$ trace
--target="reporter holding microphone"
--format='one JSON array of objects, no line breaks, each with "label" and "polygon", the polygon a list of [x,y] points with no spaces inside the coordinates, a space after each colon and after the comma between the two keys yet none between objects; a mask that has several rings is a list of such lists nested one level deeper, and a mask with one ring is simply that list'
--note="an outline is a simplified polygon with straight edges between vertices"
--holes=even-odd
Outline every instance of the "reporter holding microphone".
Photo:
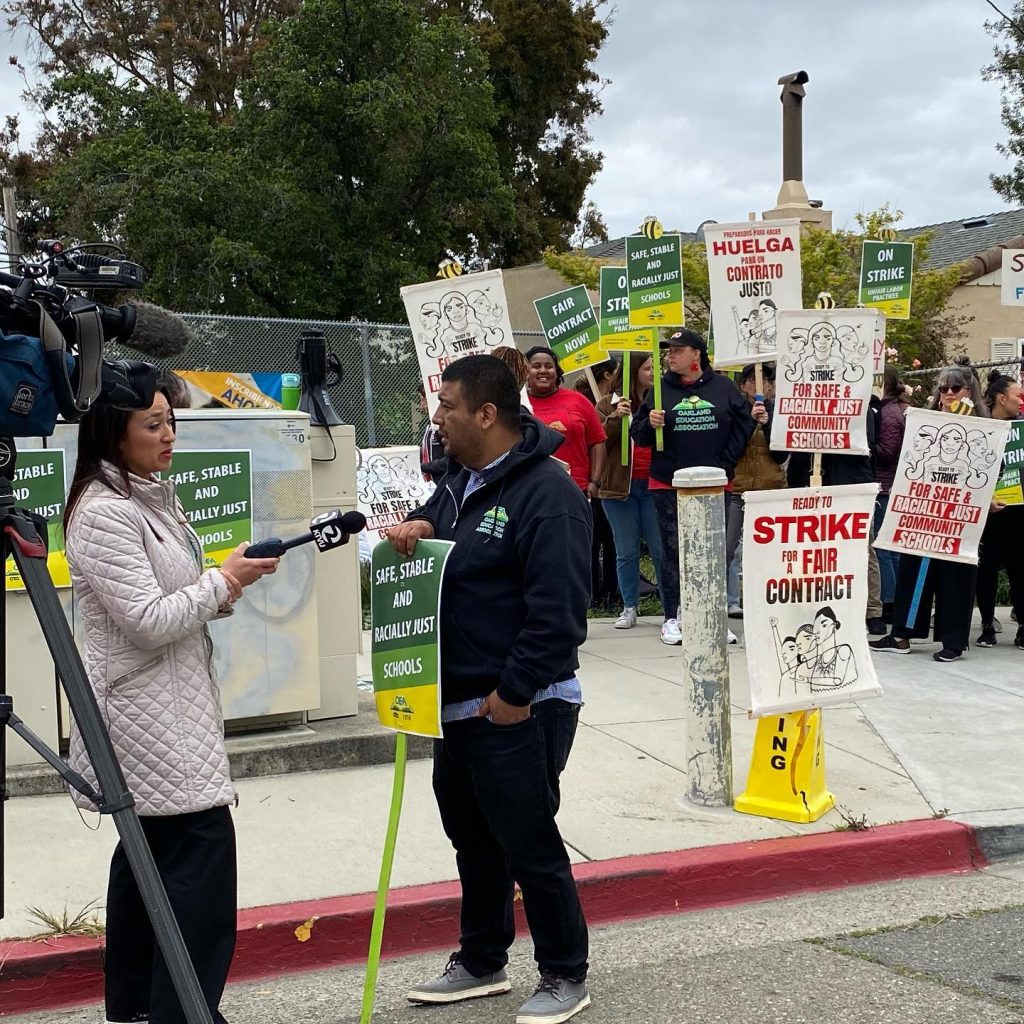
[{"label": "reporter holding microphone", "polygon": [[[229,614],[243,589],[276,570],[279,558],[245,558],[243,544],[218,568],[205,570],[200,540],[187,522],[172,482],[156,478],[171,467],[176,425],[165,386],[159,386],[149,409],[129,410],[97,404],[81,421],[77,463],[65,514],[66,551],[84,632],[83,661],[214,1023],[226,1024],[218,1009],[234,950],[237,894],[234,829],[228,805],[235,799],[224,742],[222,713],[207,622]],[[111,861],[107,902],[105,981],[106,1018],[112,1023],[184,1024],[185,1018],[120,842]],[[95,786],[95,780],[76,726],[71,722],[71,761]]]}]

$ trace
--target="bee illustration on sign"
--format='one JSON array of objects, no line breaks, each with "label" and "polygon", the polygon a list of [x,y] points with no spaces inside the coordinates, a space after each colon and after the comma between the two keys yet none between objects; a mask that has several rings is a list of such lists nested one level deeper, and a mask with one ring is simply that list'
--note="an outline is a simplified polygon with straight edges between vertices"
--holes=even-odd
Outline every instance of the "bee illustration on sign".
[{"label": "bee illustration on sign", "polygon": [[794,327],[789,333],[781,359],[787,381],[856,383],[864,378],[866,372],[863,362],[872,348],[872,339],[860,336],[864,325],[821,320],[807,329]]},{"label": "bee illustration on sign", "polygon": [[442,279],[451,279],[462,275],[464,269],[461,263],[457,260],[449,258],[444,260],[440,263],[436,277]]},{"label": "bee illustration on sign", "polygon": [[654,240],[661,238],[664,231],[662,223],[654,216],[646,216],[640,228],[641,233],[648,238]]},{"label": "bee illustration on sign", "polygon": [[905,449],[904,462],[904,475],[906,479],[938,484],[957,486],[972,490],[987,487],[993,473],[998,471],[998,453],[990,446],[987,432],[980,430],[969,430],[963,423],[950,423],[940,427],[924,425]]}]

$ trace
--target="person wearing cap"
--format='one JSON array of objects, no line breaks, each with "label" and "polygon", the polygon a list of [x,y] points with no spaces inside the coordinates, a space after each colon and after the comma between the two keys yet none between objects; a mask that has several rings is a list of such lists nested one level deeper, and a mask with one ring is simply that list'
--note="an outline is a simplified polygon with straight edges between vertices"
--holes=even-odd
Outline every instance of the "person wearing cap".
[{"label": "person wearing cap", "polygon": [[[770,439],[775,401],[757,393],[755,363],[743,367],[738,381],[740,389],[748,405],[750,415],[755,424],[747,446],[737,464],[731,492],[727,497],[726,514],[726,551],[727,563],[730,567],[739,547],[742,535],[744,516],[743,494],[748,491],[786,488],[787,482],[783,466],[788,456],[787,452],[770,450]],[[773,366],[765,364],[762,369],[763,387],[770,393],[774,391],[775,371]],[[738,592],[729,599],[729,617],[742,618]]]},{"label": "person wearing cap", "polygon": [[682,638],[678,622],[679,580],[676,496],[671,480],[678,469],[706,466],[722,469],[731,483],[737,463],[745,450],[755,426],[746,402],[736,385],[728,378],[713,372],[704,338],[692,331],[680,328],[659,344],[666,353],[668,368],[662,379],[663,409],[653,408],[654,390],[647,395],[634,418],[630,433],[637,444],[654,448],[657,427],[664,427],[664,450],[652,452],[649,486],[657,510],[662,541],[662,555],[659,576],[663,588],[665,620],[660,634],[663,644],[680,645]]}]

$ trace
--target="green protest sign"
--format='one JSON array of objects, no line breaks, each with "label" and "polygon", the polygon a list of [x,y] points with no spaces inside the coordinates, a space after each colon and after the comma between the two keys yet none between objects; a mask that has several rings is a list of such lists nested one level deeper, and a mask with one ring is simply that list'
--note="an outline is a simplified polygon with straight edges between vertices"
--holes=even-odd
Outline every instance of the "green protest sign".
[{"label": "green protest sign", "polygon": [[173,481],[187,518],[203,544],[207,566],[219,566],[240,543],[252,541],[252,487],[251,452],[247,450],[175,450],[168,478]]},{"label": "green protest sign", "polygon": [[[19,451],[12,486],[15,502],[18,507],[27,509],[46,518],[48,522],[48,552],[47,565],[54,585],[60,587],[70,586],[70,577],[65,554],[62,521],[65,505],[65,461],[63,448]],[[8,558],[5,566],[6,586],[7,590],[23,590],[24,584],[12,558]]]},{"label": "green protest sign", "polygon": [[599,344],[600,328],[585,287],[580,285],[535,300],[534,305],[544,334],[549,346],[555,352],[564,371],[569,372],[587,367],[603,361],[607,357]]},{"label": "green protest sign", "polygon": [[859,287],[859,305],[880,309],[891,319],[909,319],[911,302],[914,244],[910,242],[892,242],[864,240],[862,251],[862,262]]},{"label": "green protest sign", "polygon": [[412,557],[399,556],[390,543],[382,542],[373,547],[371,559],[371,658],[374,692],[379,719],[384,726],[403,732],[435,737],[441,736],[440,701],[439,613],[444,566],[454,544],[448,541],[419,540]]},{"label": "green protest sign", "polygon": [[625,237],[628,284],[629,324],[631,328],[654,326],[682,326],[684,322],[682,265],[681,260],[681,237],[677,234],[665,234],[656,240],[641,235]]},{"label": "green protest sign", "polygon": [[1003,457],[1003,470],[999,478],[994,495],[994,499],[1008,505],[1017,505],[1024,504],[1024,487],[1021,476],[1021,467],[1024,462],[1024,420],[1017,420],[1012,422]]},{"label": "green protest sign", "polygon": [[621,267],[600,267],[600,345],[606,351],[654,352],[656,345],[656,332],[655,328],[631,329],[629,322],[628,278],[626,269]]}]

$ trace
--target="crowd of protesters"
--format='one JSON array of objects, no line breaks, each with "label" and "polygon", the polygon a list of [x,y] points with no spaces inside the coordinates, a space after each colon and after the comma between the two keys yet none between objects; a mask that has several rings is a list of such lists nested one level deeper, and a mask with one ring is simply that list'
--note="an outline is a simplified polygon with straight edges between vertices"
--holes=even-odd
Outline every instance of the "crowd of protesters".
[{"label": "crowd of protesters", "polygon": [[[680,645],[678,539],[673,476],[678,469],[711,465],[727,475],[725,502],[728,616],[743,618],[741,590],[744,494],[749,491],[809,486],[812,464],[810,454],[773,451],[769,444],[774,413],[775,369],[772,363],[745,366],[735,379],[713,369],[703,337],[689,330],[678,330],[662,342],[659,357],[633,352],[627,368],[614,358],[597,365],[568,388],[557,355],[548,347],[536,346],[524,354],[510,347],[492,352],[511,369],[521,390],[523,409],[565,437],[557,455],[590,503],[593,521],[591,608],[616,615],[615,628],[628,630],[637,624],[643,599],[657,594],[664,616],[660,639],[668,645]],[[975,602],[983,622],[975,646],[992,647],[1003,627],[994,614],[1000,569],[1008,574],[1013,621],[1024,611],[1024,550],[1016,541],[1024,527],[1024,506],[1005,506],[997,500],[985,526],[978,567],[869,548],[869,595],[864,628],[878,638],[870,646],[881,653],[907,653],[911,638],[926,638],[931,631],[942,648],[933,656],[940,661],[957,660],[967,648]],[[893,366],[886,366],[880,397],[873,397],[867,413],[868,455],[823,454],[820,467],[823,486],[878,483],[872,537],[877,535],[886,511],[903,441],[910,393]],[[993,369],[984,386],[965,357],[940,373],[927,407],[947,411],[957,400],[970,399],[974,415],[1013,420],[1021,415],[1021,387],[1015,378]],[[429,426],[422,443],[424,470],[438,470],[437,449]],[[662,361],[661,408],[655,408],[653,382]],[[641,571],[645,550],[654,568],[653,581]],[[1024,626],[1018,626],[1014,643],[1024,650]],[[658,428],[663,431],[663,449],[654,446]]]},{"label": "crowd of protesters", "polygon": [[[1024,597],[1024,561],[1020,552],[1021,506],[1008,506],[994,499],[983,533],[978,566],[906,554],[900,555],[895,568],[891,628],[886,636],[869,645],[876,651],[898,654],[910,653],[910,639],[926,639],[930,633],[942,648],[932,656],[939,662],[957,661],[969,647],[972,617],[976,603],[981,617],[981,631],[975,640],[976,647],[993,647],[1002,628],[994,613],[999,570],[1006,568],[1010,587],[1012,618],[1019,623]],[[1021,387],[1016,379],[997,370],[990,371],[985,387],[965,358],[940,373],[928,408],[949,412],[966,400],[972,415],[1013,421],[1021,416]],[[1024,625],[1017,625],[1014,645],[1024,650]],[[888,397],[899,401],[892,378],[885,384]],[[892,482],[891,466],[884,481],[887,494]],[[897,422],[895,413],[889,411],[890,431]],[[886,451],[891,454],[896,438]]]}]

